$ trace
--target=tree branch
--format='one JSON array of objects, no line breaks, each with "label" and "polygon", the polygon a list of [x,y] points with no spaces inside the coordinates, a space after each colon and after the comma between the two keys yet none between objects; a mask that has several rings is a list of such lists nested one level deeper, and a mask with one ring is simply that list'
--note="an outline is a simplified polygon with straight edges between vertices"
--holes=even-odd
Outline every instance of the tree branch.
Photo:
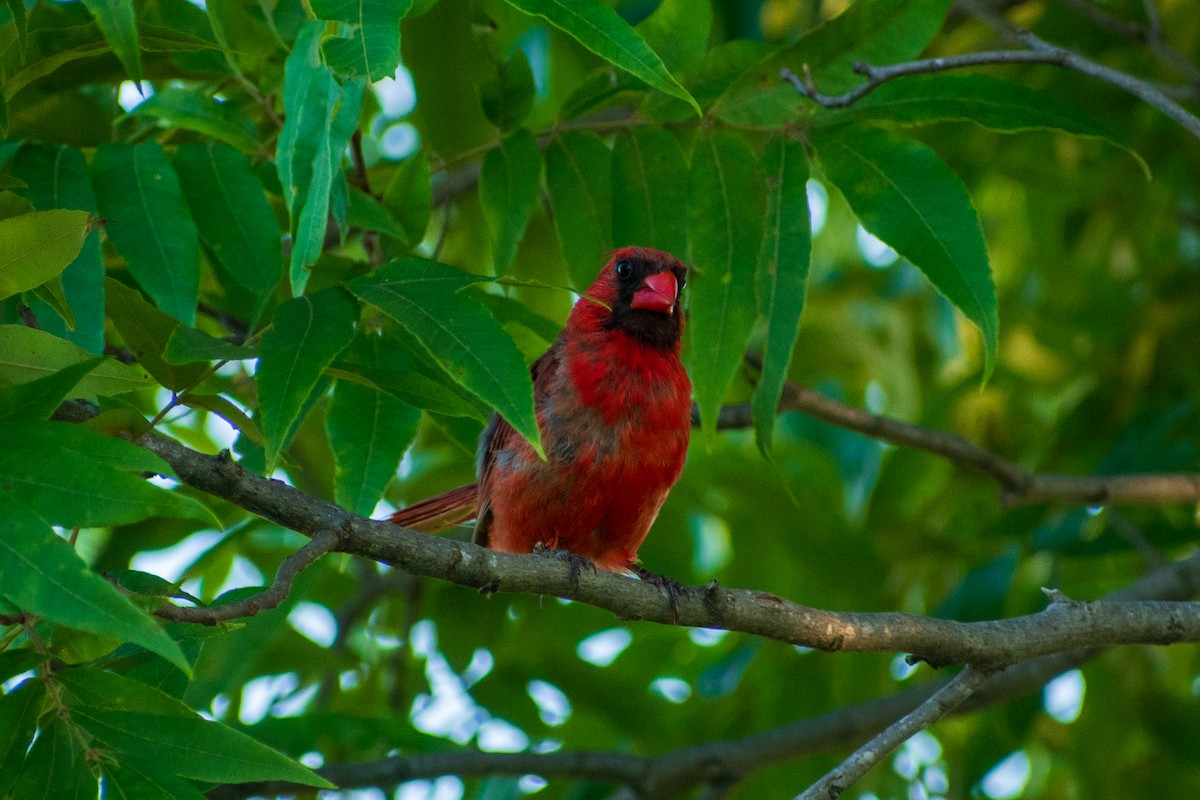
[{"label": "tree branch", "polygon": [[[427,754],[397,755],[379,761],[328,765],[317,772],[342,788],[390,787],[406,780],[435,778],[444,775],[513,775],[536,774],[549,779],[591,778],[632,787],[641,798],[672,798],[699,785],[730,785],[766,766],[804,756],[855,746],[928,700],[946,681],[935,681],[734,740],[708,742],[655,755],[620,753],[618,758],[598,751],[569,751],[511,754],[457,750],[432,757]],[[1092,648],[1027,660],[994,675],[951,714],[963,714],[1020,697],[1044,685],[1051,678],[1097,657],[1104,649]],[[1184,600],[1200,592],[1200,553],[1147,574],[1136,582],[1107,596],[1105,601]],[[220,787],[209,794],[215,800],[234,800],[254,794],[284,793],[297,788],[283,783]]]},{"label": "tree branch", "polygon": [[[1043,655],[1098,645],[1200,641],[1200,603],[1114,602],[1055,604],[1040,613],[1004,620],[966,623],[892,612],[835,612],[810,608],[764,592],[723,588],[716,584],[685,588],[673,606],[661,588],[608,571],[576,573],[558,558],[495,552],[469,543],[448,540],[359,517],[332,503],[306,494],[286,484],[244,471],[225,450],[218,456],[203,455],[153,432],[136,441],[165,460],[181,481],[285,527],[313,536],[323,531],[340,531],[337,551],[364,556],[417,575],[435,577],[477,589],[486,594],[505,592],[560,596],[605,609],[622,619],[732,630],[828,651],[903,652],[936,665],[956,663],[1006,664]],[[99,413],[95,405],[73,401],[61,407],[57,418],[78,421]]]},{"label": "tree branch", "polygon": [[943,717],[978,689],[993,673],[989,670],[968,666],[944,685],[926,701],[882,731],[870,741],[858,749],[841,764],[797,796],[796,800],[833,800],[841,795],[844,790],[859,780],[873,767],[905,741]]},{"label": "tree branch", "polygon": [[867,82],[841,95],[827,95],[819,91],[806,64],[803,80],[787,69],[781,70],[780,77],[793,85],[799,93],[827,108],[841,108],[851,105],[883,84],[897,78],[917,74],[926,74],[975,66],[1022,63],[1047,64],[1078,72],[1122,89],[1161,111],[1196,137],[1200,139],[1200,119],[1149,82],[1098,63],[1070,50],[1051,44],[977,3],[967,4],[972,13],[1024,45],[1025,50],[996,50],[925,59],[884,66],[875,66],[862,62],[854,63],[853,70],[867,78]]},{"label": "tree branch", "polygon": [[[959,435],[867,412],[832,400],[811,389],[789,382],[784,387],[779,411],[800,411],[822,421],[891,443],[921,449],[944,457],[958,465],[974,469],[995,479],[1002,486],[1001,502],[1005,507],[1044,502],[1056,502],[1097,506],[1111,503],[1160,505],[1181,502],[1200,503],[1200,473],[1155,473],[1100,476],[1079,476],[1050,473],[1034,474]],[[722,408],[718,418],[718,429],[746,428],[753,425],[750,404],[736,404]]]},{"label": "tree branch", "polygon": [[273,583],[263,591],[252,596],[224,605],[212,607],[181,607],[168,602],[155,611],[155,615],[173,622],[188,622],[211,626],[235,619],[249,617],[277,606],[288,596],[294,577],[323,555],[335,549],[340,538],[334,530],[319,530],[302,548],[284,559],[278,569]]}]

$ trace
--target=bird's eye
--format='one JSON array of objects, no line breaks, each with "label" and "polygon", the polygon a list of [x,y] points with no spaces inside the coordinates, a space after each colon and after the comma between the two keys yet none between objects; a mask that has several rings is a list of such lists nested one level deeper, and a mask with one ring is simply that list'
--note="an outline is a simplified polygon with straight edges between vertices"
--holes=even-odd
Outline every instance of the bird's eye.
[{"label": "bird's eye", "polygon": [[616,262],[614,266],[614,271],[618,278],[625,279],[630,277],[633,272],[633,265],[631,261],[623,259]]}]

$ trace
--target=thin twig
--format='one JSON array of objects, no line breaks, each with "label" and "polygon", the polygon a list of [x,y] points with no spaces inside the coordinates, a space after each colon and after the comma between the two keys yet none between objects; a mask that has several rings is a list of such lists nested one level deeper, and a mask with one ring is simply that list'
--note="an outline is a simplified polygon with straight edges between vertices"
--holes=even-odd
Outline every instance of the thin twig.
[{"label": "thin twig", "polygon": [[288,596],[295,576],[313,563],[323,555],[337,548],[339,543],[339,534],[331,530],[324,530],[319,532],[301,548],[283,560],[271,585],[262,591],[250,597],[216,607],[181,607],[167,602],[153,613],[157,616],[175,622],[186,622],[209,625],[252,616],[278,606]]},{"label": "thin twig", "polygon": [[795,800],[835,800],[847,788],[855,783],[874,766],[912,736],[928,727],[961,703],[985,682],[995,670],[981,669],[969,665],[921,705],[891,725],[857,750],[841,764],[799,795]]},{"label": "thin twig", "polygon": [[1026,50],[997,50],[925,59],[884,66],[875,66],[862,62],[854,64],[854,71],[865,76],[867,82],[841,95],[827,95],[818,90],[806,65],[804,80],[785,68],[779,76],[793,85],[799,93],[827,108],[841,108],[851,105],[883,84],[896,78],[917,74],[926,74],[974,66],[1022,63],[1038,63],[1052,65],[1082,73],[1122,89],[1161,111],[1196,137],[1200,139],[1200,120],[1151,83],[1095,62],[1083,56],[1052,44],[990,12],[978,12],[977,16],[984,16],[1026,46]]}]

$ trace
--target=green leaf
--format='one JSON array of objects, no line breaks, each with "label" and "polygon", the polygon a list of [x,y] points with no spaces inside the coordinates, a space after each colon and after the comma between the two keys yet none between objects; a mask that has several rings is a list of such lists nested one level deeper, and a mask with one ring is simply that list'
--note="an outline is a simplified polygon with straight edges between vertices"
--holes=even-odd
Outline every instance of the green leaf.
[{"label": "green leaf", "polygon": [[133,0],[83,0],[83,4],[93,16],[112,50],[125,68],[131,80],[141,82],[142,74],[137,24]]},{"label": "green leaf", "polygon": [[357,189],[350,189],[349,193],[346,222],[350,226],[362,230],[375,231],[402,241],[407,239],[407,232],[382,203],[370,195]]},{"label": "green leaf", "polygon": [[573,286],[582,291],[592,284],[599,270],[608,259],[612,249],[612,155],[600,136],[589,131],[567,131],[553,139],[546,150],[546,182],[554,217],[554,223],[562,255]]},{"label": "green leaf", "polygon": [[238,431],[260,447],[265,444],[260,430],[251,418],[239,407],[223,396],[219,395],[201,395],[194,393],[188,393],[180,398],[180,402],[187,407],[206,410],[222,418]]},{"label": "green leaf", "polygon": [[300,294],[307,283],[310,265],[316,261],[323,249],[335,177],[340,179],[342,155],[357,124],[366,83],[363,78],[341,85],[322,61],[320,44],[326,23],[312,20],[301,29],[286,63],[283,96],[286,119],[278,139],[275,159],[289,212],[293,245],[289,272],[293,293]]},{"label": "green leaf", "polygon": [[[6,427],[6,447],[0,453],[0,487],[5,495],[13,498],[51,523],[68,527],[91,527],[135,522],[153,516],[166,516],[217,522],[210,511],[196,500],[184,494],[166,490],[148,482],[137,473],[173,474],[169,466],[147,450],[120,439],[98,433],[84,426],[55,422],[18,422],[10,420]],[[7,594],[10,584],[0,584]]]},{"label": "green leaf", "polygon": [[823,127],[847,122],[880,119],[907,125],[918,125],[946,121],[969,121],[994,131],[1006,133],[1043,129],[1063,131],[1078,136],[1100,139],[1129,153],[1147,173],[1148,168],[1140,155],[1122,143],[1118,134],[1093,116],[1048,94],[1019,84],[985,75],[934,74],[912,76],[884,84],[847,109],[830,111],[814,120]]},{"label": "green leaf", "polygon": [[392,262],[371,274],[350,281],[347,286],[359,298],[376,306],[410,332],[437,362],[454,380],[494,408],[542,455],[540,439],[533,408],[533,389],[528,370],[518,349],[496,320],[482,306],[461,294],[460,289],[483,278],[438,263],[414,257],[407,257]]},{"label": "green leaf", "polygon": [[109,315],[128,348],[132,351],[141,365],[165,387],[177,392],[195,385],[203,378],[208,368],[206,364],[177,365],[164,359],[163,355],[173,333],[184,325],[176,319],[150,305],[138,291],[125,285],[113,278],[107,278],[105,282]]},{"label": "green leaf", "polygon": [[112,764],[102,764],[106,800],[179,800],[204,800],[205,795],[186,780],[161,772],[165,765],[144,766],[135,766],[128,763]]},{"label": "green leaf", "polygon": [[496,75],[480,84],[481,101],[485,117],[504,133],[514,131],[521,125],[532,109],[535,95],[534,77],[527,57],[521,48],[517,46],[509,58],[496,64]]},{"label": "green leaf", "polygon": [[[59,624],[138,645],[161,656],[190,675],[191,668],[179,647],[152,618],[140,610],[105,579],[89,570],[68,543],[56,535],[35,513],[4,498],[0,503],[0,516],[4,521],[6,536],[0,539],[0,586],[6,599],[26,612],[33,613]],[[8,483],[8,474],[1,479]],[[31,501],[22,495],[22,502]]]},{"label": "green leaf", "polygon": [[847,126],[831,131],[812,131],[811,142],[816,148],[827,177],[840,189],[864,227],[924,272],[936,288],[981,330],[984,348],[984,381],[994,369],[998,344],[998,313],[997,300],[980,223],[963,183],[934,152],[921,143],[873,127]]},{"label": "green leaf", "polygon": [[765,180],[758,160],[744,138],[721,128],[703,134],[696,141],[688,187],[691,254],[694,275],[690,281],[690,374],[694,385],[704,434],[710,444],[725,391],[742,362],[755,318],[755,256],[760,250],[765,199]]},{"label": "green leaf", "polygon": [[[38,210],[73,209],[95,213],[97,208],[86,161],[81,151],[73,147],[25,144],[16,154],[12,163],[12,173],[29,187],[20,191]],[[99,232],[93,232],[86,237],[81,252],[61,275],[63,291],[76,322],[74,330],[69,330],[59,319],[46,314],[35,302],[34,309],[44,330],[76,343],[95,354],[102,353],[104,346],[104,271]]]},{"label": "green leaf", "polygon": [[46,694],[45,683],[40,680],[29,680],[0,698],[0,797],[7,797],[13,783],[17,778],[29,744],[32,740],[45,703]]},{"label": "green leaf", "polygon": [[398,165],[389,182],[381,199],[382,204],[400,224],[406,235],[401,241],[408,250],[418,246],[424,238],[430,221],[432,202],[432,190],[428,160],[423,151],[418,151]]},{"label": "green leaf", "polygon": [[503,140],[499,147],[489,151],[483,161],[479,183],[479,198],[491,237],[494,268],[497,274],[504,274],[510,267],[537,200],[541,174],[541,152],[533,134],[521,128]]},{"label": "green leaf", "polygon": [[186,143],[179,146],[174,165],[202,240],[229,275],[252,295],[261,297],[260,308],[275,290],[282,271],[281,240],[278,223],[251,164],[244,156],[228,146],[212,142],[203,144]]},{"label": "green leaf", "polygon": [[76,325],[74,314],[66,298],[61,275],[58,275],[32,290],[35,297],[55,312],[55,313],[70,329],[74,329]]},{"label": "green leaf", "polygon": [[54,720],[43,729],[27,754],[14,782],[11,796],[23,800],[91,800],[97,796],[97,781],[86,766],[81,745],[68,726],[66,721]]},{"label": "green leaf", "polygon": [[253,739],[220,723],[203,719],[179,700],[146,684],[112,673],[83,669],[65,670],[59,679],[75,698],[70,707],[72,719],[100,741],[143,769],[148,767],[184,778],[220,783],[279,780],[326,788],[333,786],[307,768]]},{"label": "green leaf", "polygon": [[[0,325],[0,386],[24,383],[48,376],[64,368],[90,359],[93,355],[72,343],[48,333],[19,325]],[[115,396],[154,385],[154,381],[141,369],[110,359],[93,370],[76,385],[75,392],[79,397]]]},{"label": "green leaf", "polygon": [[0,387],[0,420],[11,419],[46,420],[84,376],[109,359],[102,357],[94,357],[66,367],[51,374],[29,382]]},{"label": "green leaf", "polygon": [[633,28],[612,9],[598,0],[507,0],[510,4],[531,15],[540,16],[581,43],[587,49],[644,81],[652,87],[690,103],[698,116],[702,111],[692,97],[672,75],[659,57]]},{"label": "green leaf", "polygon": [[[28,35],[28,20],[24,0],[6,0],[6,5],[11,15],[17,34],[20,58],[24,61]],[[3,797],[3,790],[0,790],[0,797]]]},{"label": "green leaf", "polygon": [[798,76],[807,64],[818,88],[826,94],[839,94],[865,82],[866,78],[853,71],[853,65],[860,60],[877,66],[910,60],[918,56],[940,28],[953,0],[860,0],[849,5],[844,12],[766,57],[736,80],[718,100],[714,109],[719,116],[730,121],[751,122],[755,120],[768,121],[777,108],[788,109],[811,103],[780,77],[780,70],[785,67]]},{"label": "green leaf", "polygon": [[414,438],[420,416],[418,410],[379,390],[348,381],[339,381],[334,388],[326,416],[326,426],[335,461],[335,498],[338,503],[352,512],[364,516],[371,513],[392,478],[405,451]]},{"label": "green leaf", "polygon": [[194,324],[199,286],[199,251],[196,231],[177,178],[161,147],[155,142],[136,145],[109,143],[98,147],[92,165],[92,174],[100,211],[106,222],[105,232],[125,260],[130,272],[162,311],[187,324]]},{"label": "green leaf", "polygon": [[79,254],[88,231],[88,213],[84,211],[54,210],[31,213],[0,220],[0,300],[21,292],[32,289],[59,275]]},{"label": "green leaf", "polygon": [[348,36],[326,38],[322,46],[326,62],[336,73],[352,76],[367,76],[372,82],[393,76],[399,63],[400,21],[412,6],[411,0],[311,0],[311,8],[318,19],[344,22]]},{"label": "green leaf", "polygon": [[184,364],[200,361],[228,361],[254,358],[257,354],[254,348],[236,344],[216,338],[202,331],[179,324],[170,334],[163,352],[164,359],[171,364]]},{"label": "green leaf", "polygon": [[229,144],[246,153],[255,153],[260,147],[254,128],[248,119],[235,111],[231,107],[195,90],[179,88],[166,88],[143,101],[130,111],[131,115],[146,116],[162,121],[173,127],[193,131]]},{"label": "green leaf", "polygon": [[679,143],[671,133],[659,126],[639,125],[619,134],[614,142],[612,184],[620,189],[612,194],[612,244],[617,247],[632,245],[653,247],[683,257],[687,257],[687,218],[679,211],[687,206],[687,163]]},{"label": "green leaf", "polygon": [[340,380],[351,380],[371,388],[386,392],[405,404],[450,416],[463,416],[485,421],[489,412],[478,399],[457,384],[429,355],[423,345],[404,330],[384,330],[381,336],[363,331],[328,372]]},{"label": "green leaf", "polygon": [[798,142],[780,138],[772,141],[763,159],[764,170],[768,177],[768,198],[763,240],[756,276],[759,315],[767,322],[762,355],[763,365],[752,399],[757,444],[762,453],[769,457],[774,424],[799,327],[807,283],[811,254],[810,214],[807,196],[808,164],[804,146]]},{"label": "green leaf", "polygon": [[350,342],[358,316],[358,305],[339,289],[332,288],[291,300],[277,309],[272,327],[261,339],[259,366],[255,374],[262,431],[264,435],[267,471],[272,470],[280,452],[285,446],[300,412],[325,370]]},{"label": "green leaf", "polygon": [[0,191],[0,220],[5,220],[34,212],[36,209],[30,201],[15,191]]},{"label": "green leaf", "polygon": [[691,0],[662,0],[652,14],[638,24],[636,30],[650,47],[660,56],[666,68],[676,70],[698,60],[705,54],[712,25],[712,8],[710,3]]},{"label": "green leaf", "polygon": [[970,571],[937,609],[934,615],[939,618],[970,622],[999,619],[1005,615],[1005,606],[1021,552],[1016,545],[1010,545],[1000,555]]}]

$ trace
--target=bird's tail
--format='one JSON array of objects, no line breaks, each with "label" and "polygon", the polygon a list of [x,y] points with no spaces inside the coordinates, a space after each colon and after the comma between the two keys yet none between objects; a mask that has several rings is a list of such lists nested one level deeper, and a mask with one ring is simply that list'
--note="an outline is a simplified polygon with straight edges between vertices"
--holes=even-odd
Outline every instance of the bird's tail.
[{"label": "bird's tail", "polygon": [[417,502],[390,515],[386,521],[403,527],[429,533],[436,532],[475,518],[478,505],[478,483],[471,483]]}]

